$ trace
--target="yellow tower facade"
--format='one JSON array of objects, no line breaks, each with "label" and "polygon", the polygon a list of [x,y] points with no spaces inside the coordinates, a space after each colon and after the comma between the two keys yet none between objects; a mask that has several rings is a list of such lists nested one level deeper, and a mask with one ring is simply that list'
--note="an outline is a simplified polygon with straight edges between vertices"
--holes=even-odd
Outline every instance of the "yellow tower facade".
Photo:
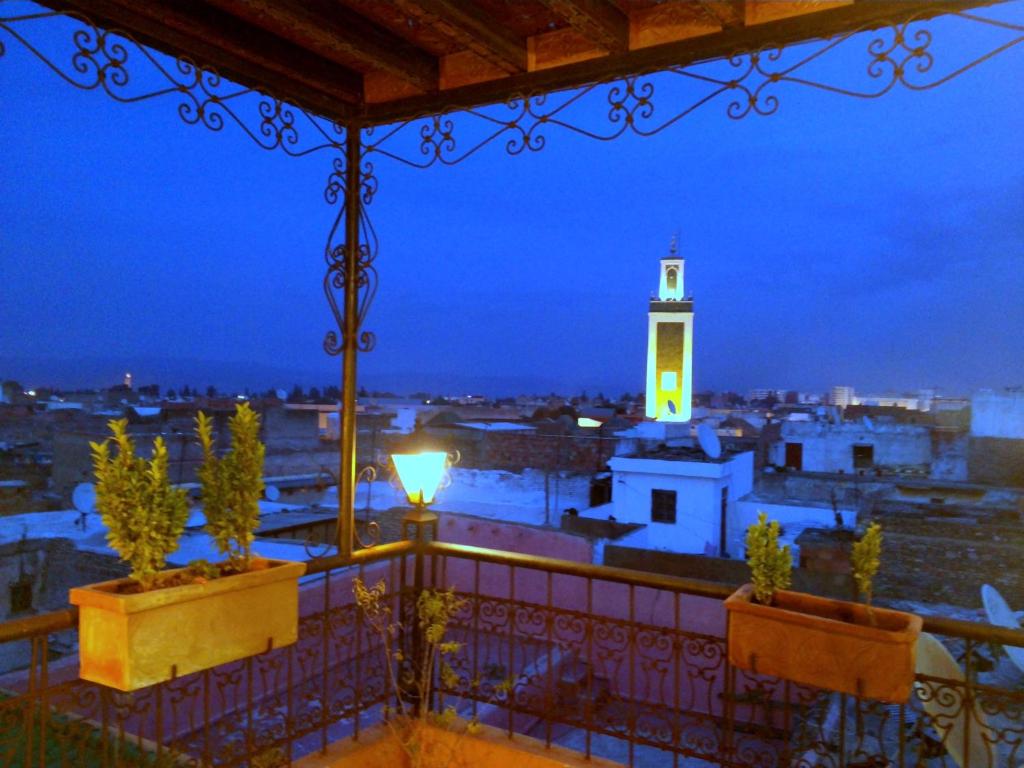
[{"label": "yellow tower facade", "polygon": [[663,422],[687,422],[691,419],[692,374],[693,300],[686,297],[684,289],[684,259],[678,256],[674,240],[669,256],[661,259],[658,296],[650,300],[646,396],[646,417]]}]

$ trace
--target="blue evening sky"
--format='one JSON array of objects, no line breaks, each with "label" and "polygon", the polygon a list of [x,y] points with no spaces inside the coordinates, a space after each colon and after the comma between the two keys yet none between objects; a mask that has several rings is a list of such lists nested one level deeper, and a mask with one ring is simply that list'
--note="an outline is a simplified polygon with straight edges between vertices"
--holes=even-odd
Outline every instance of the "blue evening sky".
[{"label": "blue evening sky", "polygon": [[[414,170],[379,156],[374,161],[380,189],[369,211],[380,238],[380,289],[366,325],[378,335],[377,350],[360,358],[360,382],[370,387],[437,390],[637,392],[643,388],[648,299],[673,232],[679,230],[688,286],[696,301],[694,375],[697,390],[769,386],[818,391],[842,382],[863,391],[938,386],[950,393],[1024,383],[1024,116],[1020,107],[1024,43],[934,90],[913,92],[901,87],[879,100],[860,100],[797,85],[779,85],[777,114],[731,120],[724,95],[655,137],[599,142],[550,127],[543,151],[508,157],[500,140],[458,166]],[[336,382],[338,363],[320,350],[331,321],[321,290],[324,240],[334,212],[322,199],[331,156],[294,159],[259,149],[232,124],[217,133],[179,121],[174,96],[130,105],[71,88],[0,30],[0,200],[0,376],[34,384],[93,385],[115,382],[129,366],[140,383],[269,387]],[[934,24],[935,73],[948,71],[1014,38],[1010,31],[946,22]],[[866,37],[833,50],[813,71],[816,78],[868,87]],[[576,112],[598,130],[608,129],[603,91]],[[655,114],[668,116],[680,102],[665,79],[656,81]],[[1023,22],[1024,9],[1018,4],[982,13]],[[35,27],[36,38],[52,42],[53,29]]]}]

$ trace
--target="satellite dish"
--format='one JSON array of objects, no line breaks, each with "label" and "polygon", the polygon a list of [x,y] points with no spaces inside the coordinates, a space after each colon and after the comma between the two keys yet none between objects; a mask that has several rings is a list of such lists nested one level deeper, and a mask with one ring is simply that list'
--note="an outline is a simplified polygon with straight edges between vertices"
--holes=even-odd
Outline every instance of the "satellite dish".
[{"label": "satellite dish", "polygon": [[[981,588],[981,596],[985,611],[989,621],[992,625],[1016,629],[1021,628],[1016,616],[997,589],[988,584],[984,584]],[[1009,646],[1004,646],[1004,650],[1015,666],[1024,672],[1024,648]]]},{"label": "satellite dish", "polygon": [[96,497],[95,486],[91,483],[80,483],[74,489],[72,495],[72,500],[74,508],[83,514],[96,513]]},{"label": "satellite dish", "polygon": [[280,492],[279,488],[275,485],[266,485],[264,492],[264,496],[266,500],[271,501],[277,501],[280,497]]},{"label": "satellite dish", "polygon": [[865,428],[869,431],[874,431],[874,426],[873,421],[869,417],[865,415],[863,418],[863,424]]},{"label": "satellite dish", "polygon": [[275,389],[275,394],[277,399],[283,401],[287,400],[288,393],[283,389]]},{"label": "satellite dish", "polygon": [[667,400],[667,406],[670,414],[676,414],[676,407],[673,400]]},{"label": "satellite dish", "polygon": [[[929,633],[920,633],[917,645],[916,673],[920,675],[941,679],[941,682],[918,681],[913,684],[923,710],[930,716],[932,724],[942,724],[935,729],[941,736],[943,745],[957,766],[965,765],[965,750],[969,757],[971,766],[994,765],[994,745],[998,740],[981,708],[975,702],[972,707],[973,712],[968,713],[960,697],[945,695],[946,691],[961,689],[966,684],[962,669],[943,644]],[[965,749],[966,721],[968,717],[970,730]]]},{"label": "satellite dish", "polygon": [[701,448],[708,457],[715,460],[721,456],[721,444],[717,434],[712,427],[705,423],[701,423],[697,429],[697,437]]}]

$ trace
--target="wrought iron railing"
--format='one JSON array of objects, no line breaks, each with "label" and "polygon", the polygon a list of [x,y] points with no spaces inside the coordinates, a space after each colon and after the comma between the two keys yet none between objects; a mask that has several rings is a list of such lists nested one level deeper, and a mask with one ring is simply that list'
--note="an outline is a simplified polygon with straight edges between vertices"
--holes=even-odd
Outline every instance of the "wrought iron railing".
[{"label": "wrought iron railing", "polygon": [[[631,765],[810,766],[969,766],[973,768],[1016,768],[1024,762],[1024,677],[998,656],[998,645],[1024,646],[1024,632],[941,618],[925,618],[925,627],[962,661],[963,679],[918,676],[915,694],[907,705],[890,705],[740,672],[726,662],[723,599],[730,591],[722,585],[452,544],[400,542],[360,551],[349,565],[334,559],[312,560],[300,590],[300,638],[296,645],[126,694],[79,680],[74,655],[60,658],[54,647],[72,648],[77,616],[71,609],[0,624],[0,650],[25,652],[26,668],[0,677],[0,766],[282,766],[359,734],[378,720],[391,697],[379,641],[353,606],[351,583],[355,575],[372,584],[383,578],[395,610],[419,586],[453,586],[466,601],[451,630],[463,647],[452,661],[460,681],[441,695],[484,723]],[[506,679],[513,683],[510,694],[494,695]]]}]

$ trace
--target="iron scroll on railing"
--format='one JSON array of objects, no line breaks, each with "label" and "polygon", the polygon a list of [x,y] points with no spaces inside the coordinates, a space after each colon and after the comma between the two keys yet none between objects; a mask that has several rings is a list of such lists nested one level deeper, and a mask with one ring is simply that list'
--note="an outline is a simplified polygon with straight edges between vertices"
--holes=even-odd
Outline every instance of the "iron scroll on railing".
[{"label": "iron scroll on railing", "polygon": [[[1007,768],[1024,760],[1024,692],[1006,657],[998,654],[982,665],[993,641],[1024,647],[1024,632],[927,616],[925,626],[953,656],[962,656],[962,676],[917,676],[914,695],[906,705],[890,705],[739,672],[728,665],[720,614],[728,587],[593,565],[450,544],[397,542],[354,553],[354,565],[340,568],[338,559],[311,560],[303,585],[298,643],[126,695],[78,680],[73,651],[75,621],[68,612],[0,624],[0,656],[24,652],[25,668],[4,675],[5,698],[0,698],[0,765],[33,768],[44,765],[148,766],[286,766],[379,724],[390,696],[381,648],[353,605],[352,576],[371,584],[383,579],[394,612],[414,602],[413,583],[427,588],[453,586],[464,602],[449,636],[462,645],[451,661],[459,680],[445,689],[446,700],[493,728],[630,765],[690,765],[692,760],[733,768],[791,768],[795,766],[899,766],[903,768]],[[506,681],[512,681],[507,695],[492,695]]]}]

